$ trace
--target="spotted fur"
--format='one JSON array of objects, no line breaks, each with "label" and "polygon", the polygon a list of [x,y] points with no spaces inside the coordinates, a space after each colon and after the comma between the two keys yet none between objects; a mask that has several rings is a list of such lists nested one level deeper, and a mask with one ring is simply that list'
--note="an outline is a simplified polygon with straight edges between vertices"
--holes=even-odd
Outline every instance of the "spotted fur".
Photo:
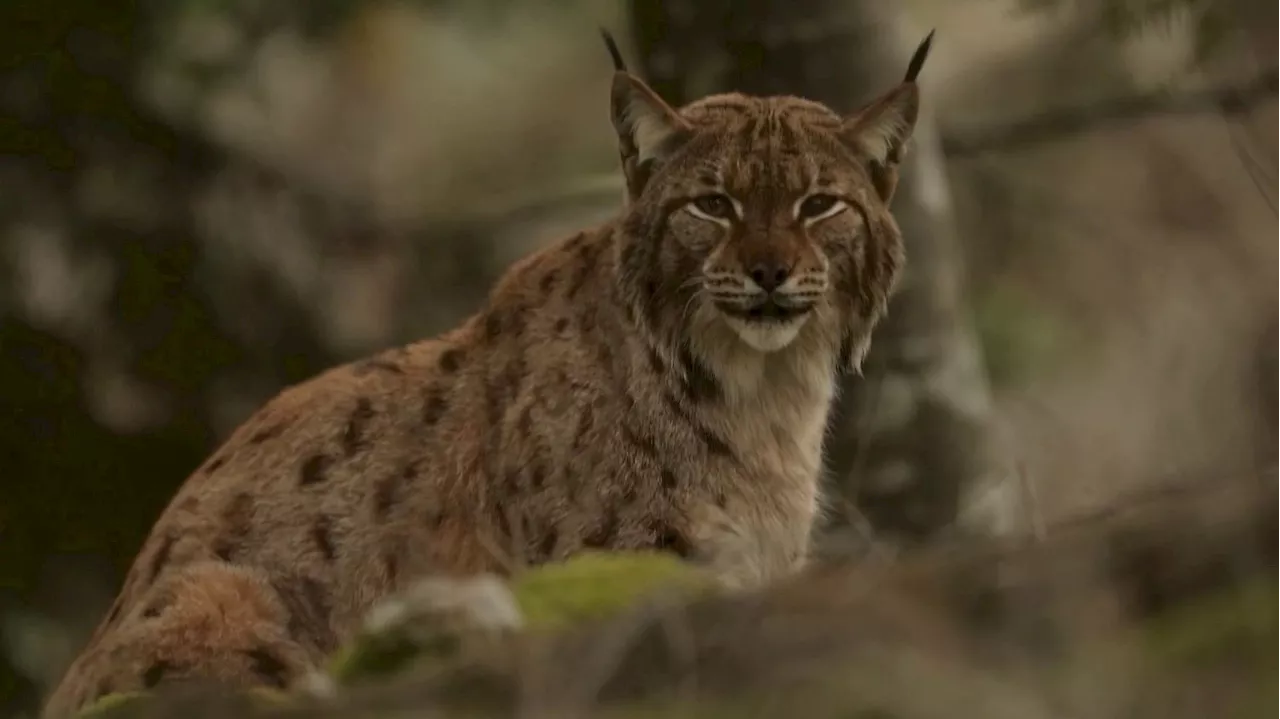
[{"label": "spotted fur", "polygon": [[336,369],[282,392],[244,423],[183,485],[141,549],[114,606],[48,702],[45,716],[63,716],[99,695],[193,678],[286,688],[333,651],[374,602],[424,575],[503,574],[591,549],[661,548],[705,565],[730,586],[753,587],[802,565],[819,500],[823,436],[839,370],[856,368],[903,264],[902,237],[888,209],[893,187],[876,179],[895,166],[916,116],[915,75],[850,118],[798,97],[711,96],[675,111],[626,70],[616,52],[612,104],[629,199],[616,219],[522,259],[496,284],[484,308],[451,332]]}]

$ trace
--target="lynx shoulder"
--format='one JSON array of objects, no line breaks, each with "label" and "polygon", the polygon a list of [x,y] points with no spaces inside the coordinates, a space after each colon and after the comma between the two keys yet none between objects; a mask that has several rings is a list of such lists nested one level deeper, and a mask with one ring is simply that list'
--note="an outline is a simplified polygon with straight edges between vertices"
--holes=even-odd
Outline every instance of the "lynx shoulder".
[{"label": "lynx shoulder", "polygon": [[63,716],[102,695],[187,678],[286,687],[332,652],[374,602],[421,576],[512,572],[590,549],[662,549],[707,566],[728,586],[751,587],[801,566],[819,504],[822,441],[838,371],[857,367],[904,263],[901,235],[888,209],[918,101],[914,77],[928,45],[925,41],[906,80],[850,117],[797,97],[712,96],[675,110],[623,67],[617,52],[611,102],[628,196],[616,219],[525,258],[504,274],[479,312],[444,335],[337,368],[282,392],[251,417],[184,483],[145,541],[114,605],[47,703],[46,716]]}]

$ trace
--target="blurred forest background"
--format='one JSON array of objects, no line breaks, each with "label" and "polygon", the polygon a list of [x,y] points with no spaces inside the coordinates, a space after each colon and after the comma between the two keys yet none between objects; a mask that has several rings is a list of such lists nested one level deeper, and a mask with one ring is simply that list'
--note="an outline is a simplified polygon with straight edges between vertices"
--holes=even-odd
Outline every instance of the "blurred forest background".
[{"label": "blurred forest background", "polygon": [[824,535],[823,550],[894,552],[956,532],[1029,532],[1142,487],[1187,477],[1255,474],[1275,465],[1277,393],[1276,4],[1270,0],[569,0],[548,4],[524,0],[3,0],[0,12],[0,716],[29,714],[98,620],[148,528],[176,487],[235,425],[276,391],[338,362],[443,330],[479,306],[490,282],[517,257],[574,229],[609,218],[622,199],[606,96],[612,69],[596,28],[604,24],[624,40],[631,64],[673,103],[721,90],[808,95],[847,112],[899,79],[910,51],[929,28],[939,31],[922,79],[925,112],[895,209],[908,236],[911,270],[861,379],[846,391],[831,439],[832,478],[843,508]]}]

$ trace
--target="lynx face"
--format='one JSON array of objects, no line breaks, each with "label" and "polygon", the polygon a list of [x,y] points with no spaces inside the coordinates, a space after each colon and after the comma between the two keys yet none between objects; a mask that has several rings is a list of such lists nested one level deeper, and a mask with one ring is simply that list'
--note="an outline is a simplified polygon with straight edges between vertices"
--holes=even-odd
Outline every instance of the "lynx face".
[{"label": "lynx face", "polygon": [[837,134],[841,118],[821,107],[794,99],[715,98],[693,105],[682,113],[701,134],[674,155],[665,171],[654,176],[651,193],[671,210],[666,216],[667,232],[679,250],[688,253],[695,315],[712,313],[747,345],[760,352],[774,352],[791,344],[814,314],[834,320],[841,313],[840,289],[862,274],[860,266],[869,241],[861,207],[867,203],[868,175],[853,152],[841,147]]},{"label": "lynx face", "polygon": [[675,111],[638,79],[621,69],[614,80],[613,107],[630,200],[620,261],[628,276],[646,279],[625,291],[644,323],[657,335],[675,338],[726,329],[748,350],[769,354],[788,348],[805,336],[818,338],[805,346],[834,345],[843,348],[842,363],[856,366],[876,319],[882,314],[903,263],[902,236],[887,209],[896,185],[896,168],[915,121],[918,96],[913,76],[853,116],[843,117],[822,104],[793,97],[754,97],[732,94],[710,96]]}]

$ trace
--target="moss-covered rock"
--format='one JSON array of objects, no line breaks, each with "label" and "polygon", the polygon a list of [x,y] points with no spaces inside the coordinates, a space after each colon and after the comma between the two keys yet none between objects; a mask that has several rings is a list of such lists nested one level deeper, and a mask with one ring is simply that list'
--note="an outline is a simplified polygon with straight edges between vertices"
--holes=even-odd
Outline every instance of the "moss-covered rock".
[{"label": "moss-covered rock", "polygon": [[[426,578],[404,592],[388,598],[371,610],[361,633],[334,655],[326,674],[304,683],[303,691],[321,695],[342,685],[374,681],[435,662],[443,667],[469,647],[482,642],[501,642],[520,631],[553,632],[579,623],[609,618],[656,594],[687,597],[714,587],[710,576],[673,556],[651,552],[588,552],[562,562],[540,566],[523,573],[509,583],[492,576],[456,578]],[[78,717],[99,719],[131,715],[150,692],[108,694],[83,710]],[[249,691],[258,707],[286,706],[292,695],[269,688]]]},{"label": "moss-covered rock", "polygon": [[[843,564],[820,567],[757,593],[719,594],[711,577],[673,557],[645,553],[589,554],[531,570],[507,582],[494,577],[425,580],[372,611],[363,632],[337,656],[321,697],[271,693],[269,701],[246,699],[244,693],[181,699],[161,689],[149,703],[111,696],[85,712],[90,717],[302,717],[329,719],[412,717],[591,716],[603,719],[804,717],[815,719],[1043,719],[1064,715],[1173,719],[1207,716],[1247,719],[1270,717],[1276,708],[1277,590],[1273,554],[1248,562],[1275,537],[1274,487],[1250,485],[1243,490],[1216,489],[1164,496],[1143,510],[1109,514],[1095,524],[1029,544],[957,546],[890,565]],[[645,601],[666,594],[674,606]],[[984,571],[996,562],[1005,572]]]},{"label": "moss-covered rock", "polygon": [[654,594],[670,594],[684,597],[712,589],[714,585],[709,574],[671,555],[651,552],[602,553],[590,551],[567,561],[545,565],[517,577],[511,588],[530,631],[556,630],[575,623],[611,617]]},{"label": "moss-covered rock", "polygon": [[121,709],[127,705],[147,698],[150,693],[142,692],[122,692],[120,693],[111,693],[103,696],[80,711],[77,715],[78,719],[105,719],[112,716],[117,716],[121,714]]},{"label": "moss-covered rock", "polygon": [[[161,694],[146,691],[112,693],[105,695],[76,714],[76,719],[125,719],[136,716],[147,716],[149,707]],[[272,688],[256,687],[236,694],[250,707],[267,709],[287,706],[294,700],[291,693]]]},{"label": "moss-covered rock", "polygon": [[516,631],[554,631],[576,623],[607,618],[627,609],[645,597],[667,592],[683,596],[712,587],[709,575],[671,555],[652,552],[585,552],[565,561],[538,566],[519,575],[509,584],[491,576],[459,578],[428,578],[377,605],[370,613],[365,628],[350,644],[338,652],[329,668],[330,674],[341,685],[395,673],[424,662],[445,663],[473,644],[498,641]]},{"label": "moss-covered rock", "polygon": [[1235,589],[1214,594],[1170,611],[1149,621],[1145,633],[1147,644],[1154,658],[1172,668],[1189,668],[1222,662],[1249,664],[1256,662],[1274,678],[1276,674],[1277,658],[1276,650],[1278,593],[1276,583],[1259,581],[1243,585]]}]

